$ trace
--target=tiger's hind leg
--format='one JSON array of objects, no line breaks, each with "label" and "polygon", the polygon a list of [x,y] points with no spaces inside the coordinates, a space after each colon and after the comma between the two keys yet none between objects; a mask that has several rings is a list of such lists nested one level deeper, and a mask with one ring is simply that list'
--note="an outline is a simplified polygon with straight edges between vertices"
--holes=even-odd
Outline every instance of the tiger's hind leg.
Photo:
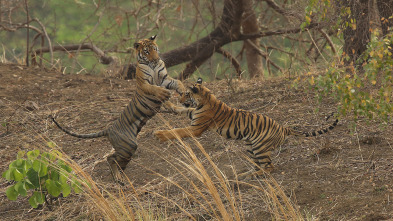
[{"label": "tiger's hind leg", "polygon": [[242,177],[247,176],[255,176],[257,177],[266,173],[270,173],[274,168],[274,166],[271,159],[271,152],[272,152],[269,147],[269,145],[263,145],[260,147],[254,147],[257,145],[253,145],[249,142],[247,142],[247,145],[251,145],[253,147],[251,150],[247,150],[251,155],[251,157],[253,160],[255,164],[255,170],[257,171],[249,171],[238,175]]},{"label": "tiger's hind leg", "polygon": [[107,157],[107,161],[110,167],[114,181],[120,183],[118,184],[124,185],[124,181],[126,181],[123,176],[122,176],[120,171],[124,171],[125,170],[128,163],[130,162],[131,158],[134,154],[137,149],[137,143],[133,140],[129,138],[127,139],[116,139],[118,140],[111,139],[112,144],[115,152]]},{"label": "tiger's hind leg", "polygon": [[[265,173],[270,173],[274,170],[274,166],[271,159],[271,151],[267,152],[266,153],[266,154],[262,156],[257,157],[257,162],[255,162],[259,165],[256,168],[256,170],[255,175],[260,176],[258,175],[262,175]],[[259,159],[263,158],[262,159],[262,160]]]},{"label": "tiger's hind leg", "polygon": [[[254,160],[258,167],[257,168],[257,174],[260,175],[264,173],[264,171],[266,172],[270,173],[274,168],[274,166],[271,159],[271,155],[272,151],[271,150],[265,151],[264,152],[264,148],[260,148],[263,150],[261,152],[255,151],[253,151],[253,152],[255,156]],[[262,169],[264,170],[263,172]]]},{"label": "tiger's hind leg", "polygon": [[124,186],[124,178],[121,176],[121,172],[119,171],[123,171],[126,169],[126,165],[129,163],[130,159],[125,158],[115,153],[109,156],[108,155],[107,161],[110,167],[110,168],[114,181],[118,183],[123,186]]}]

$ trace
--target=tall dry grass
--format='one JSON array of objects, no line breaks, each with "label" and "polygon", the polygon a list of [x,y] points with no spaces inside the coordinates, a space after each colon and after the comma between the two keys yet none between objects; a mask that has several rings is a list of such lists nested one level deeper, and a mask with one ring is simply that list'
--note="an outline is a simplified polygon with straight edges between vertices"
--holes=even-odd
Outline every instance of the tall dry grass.
[{"label": "tall dry grass", "polygon": [[[219,220],[246,220],[241,204],[243,200],[241,191],[237,189],[239,185],[246,185],[261,192],[260,196],[265,204],[272,219],[277,220],[305,220],[297,206],[287,195],[274,178],[268,174],[256,184],[252,184],[238,179],[230,180],[226,177],[213,161],[200,143],[194,139],[194,141],[199,150],[203,153],[212,169],[211,173],[196,155],[194,150],[185,142],[179,139],[179,144],[184,150],[180,152],[184,159],[178,159],[178,164],[168,161],[173,167],[177,167],[177,171],[180,176],[175,180],[157,173],[156,175],[177,188],[196,203],[204,212],[207,216]],[[107,190],[95,182],[90,175],[83,170],[78,164],[65,155],[63,159],[73,168],[74,172],[78,175],[79,181],[83,186],[83,194],[96,210],[107,220],[155,220],[166,219],[165,214],[157,214],[157,209],[146,206],[146,202],[139,198],[140,192],[133,185],[129,178],[126,187],[118,187],[117,192],[112,190]],[[154,195],[177,206],[185,216],[192,220],[198,220],[194,215],[169,196],[164,195],[158,191],[149,191],[149,194]],[[128,202],[130,197],[126,194],[133,194],[135,203],[130,206]],[[180,169],[178,165],[183,165]],[[189,185],[184,185],[185,181]],[[129,189],[124,192],[124,188]]]},{"label": "tall dry grass", "polygon": [[[224,172],[219,168],[196,138],[192,138],[191,142],[187,143],[178,137],[175,143],[178,157],[171,159],[166,159],[167,163],[176,170],[177,174],[176,178],[163,175],[154,171],[150,171],[157,176],[161,181],[159,185],[165,183],[176,188],[188,199],[194,203],[194,207],[199,207],[199,213],[204,214],[203,219],[230,220],[247,220],[243,206],[247,201],[240,190],[239,185],[247,186],[260,193],[256,196],[261,198],[265,205],[260,206],[265,207],[267,212],[272,220],[304,220],[302,214],[296,205],[285,192],[272,176],[266,174],[255,183],[248,182],[239,179],[235,169],[233,169],[234,179],[230,180]],[[144,188],[135,188],[130,180],[125,176],[128,182],[125,187],[115,187],[108,190],[104,187],[99,185],[76,163],[65,155],[64,159],[73,169],[78,176],[80,182],[84,185],[83,194],[93,207],[107,220],[149,220],[186,219],[197,220],[201,219],[191,207],[185,207],[179,200],[157,190],[147,190],[148,194],[177,207],[182,215],[175,216],[170,212],[166,212],[157,208],[157,204],[146,202],[139,197]],[[197,156],[199,151],[203,158]]]},{"label": "tall dry grass", "polygon": [[[272,220],[304,220],[302,213],[273,177],[268,174],[256,181],[250,182],[239,179],[235,167],[232,174],[225,174],[217,165],[202,145],[193,137],[187,142],[179,138],[174,143],[176,152],[171,157],[161,156],[176,172],[176,176],[165,176],[155,171],[151,171],[159,180],[157,184],[152,184],[152,188],[134,186],[132,181],[125,176],[127,180],[126,187],[121,187],[115,184],[108,184],[96,182],[89,173],[85,171],[82,167],[63,152],[62,158],[73,170],[82,186],[82,200],[64,200],[60,210],[55,210],[49,217],[56,213],[65,213],[79,207],[85,208],[80,213],[76,212],[75,217],[64,215],[64,219],[79,218],[86,211],[88,219],[98,220],[102,218],[106,220],[174,220],[182,219],[199,220],[204,219],[227,220],[247,220],[246,205],[253,199],[243,194],[240,186],[246,186],[255,190],[255,198],[259,198],[264,204],[255,210],[264,210]],[[181,199],[163,191],[158,187],[159,185],[174,188],[191,203],[185,204]],[[43,143],[48,143],[49,139],[40,135]],[[154,201],[145,200],[147,193]],[[245,160],[252,161],[244,155]],[[29,127],[28,130],[34,130],[34,127]],[[55,147],[59,152],[62,148]],[[44,151],[49,151],[48,146]],[[230,180],[227,176],[234,177]],[[175,207],[177,211],[170,209]]]},{"label": "tall dry grass", "polygon": [[21,54],[16,53],[15,50],[12,50],[8,48],[3,44],[2,43],[0,50],[0,63],[5,63],[3,64],[12,63],[21,65],[25,64],[25,60],[24,55],[20,53]]}]

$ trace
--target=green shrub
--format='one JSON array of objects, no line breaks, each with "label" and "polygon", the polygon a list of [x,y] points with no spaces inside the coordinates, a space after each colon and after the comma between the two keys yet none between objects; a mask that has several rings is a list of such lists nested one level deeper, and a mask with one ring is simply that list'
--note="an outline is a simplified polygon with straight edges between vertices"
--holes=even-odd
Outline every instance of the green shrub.
[{"label": "green shrub", "polygon": [[52,197],[57,197],[62,193],[62,197],[67,197],[70,193],[72,187],[75,193],[81,193],[80,184],[72,173],[72,169],[61,159],[62,155],[59,151],[53,150],[49,152],[43,152],[41,155],[39,149],[34,150],[30,151],[25,154],[25,151],[18,152],[17,159],[9,165],[9,169],[2,174],[3,177],[9,181],[15,181],[15,184],[9,187],[6,191],[7,197],[11,200],[16,200],[19,195],[24,197],[27,196],[29,190],[32,190],[32,194],[29,199],[29,203],[33,208],[37,208],[39,204],[43,204],[44,202],[48,202],[47,199],[48,195]]},{"label": "green shrub", "polygon": [[[353,113],[355,122],[361,116],[371,119],[378,119],[387,123],[392,121],[391,114],[393,113],[392,96],[393,74],[393,58],[392,54],[393,36],[393,32],[381,39],[378,37],[378,33],[374,33],[366,51],[356,64],[362,64],[357,66],[353,64],[345,66],[343,60],[338,63],[333,63],[328,69],[326,74],[315,77],[311,77],[309,81],[311,88],[318,91],[318,95],[320,99],[324,96],[334,97],[339,104],[338,109],[340,115],[344,116],[349,113]],[[350,59],[347,55],[343,54],[343,59]]]}]

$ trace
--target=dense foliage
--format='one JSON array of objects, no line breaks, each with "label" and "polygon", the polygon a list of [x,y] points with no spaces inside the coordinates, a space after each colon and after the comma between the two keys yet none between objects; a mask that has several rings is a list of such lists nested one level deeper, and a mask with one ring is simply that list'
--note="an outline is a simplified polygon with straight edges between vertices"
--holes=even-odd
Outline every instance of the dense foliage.
[{"label": "dense foliage", "polygon": [[61,193],[63,197],[67,197],[71,193],[72,188],[77,194],[81,191],[79,183],[73,174],[71,167],[64,162],[61,158],[62,154],[59,152],[54,150],[49,152],[41,152],[37,149],[25,153],[25,151],[18,152],[17,159],[9,164],[9,169],[3,172],[2,176],[9,181],[14,181],[15,183],[7,188],[6,193],[7,197],[11,200],[16,200],[18,196],[26,197],[30,189],[32,193],[30,196],[28,201],[33,208],[37,208],[41,204],[48,202],[47,197],[58,197]]},{"label": "dense foliage", "polygon": [[[324,96],[333,96],[340,104],[338,107],[339,113],[345,116],[349,113],[353,113],[355,120],[360,116],[366,117],[369,119],[379,118],[386,122],[392,122],[390,117],[393,112],[392,96],[393,74],[393,59],[392,55],[393,33],[392,33],[382,38],[377,35],[373,36],[371,41],[368,45],[367,50],[359,60],[359,66],[351,64],[348,68],[341,59],[340,63],[333,63],[325,75],[318,76],[316,80],[312,77],[310,82],[319,93],[319,97]],[[343,59],[349,59],[348,55],[344,55]]]}]

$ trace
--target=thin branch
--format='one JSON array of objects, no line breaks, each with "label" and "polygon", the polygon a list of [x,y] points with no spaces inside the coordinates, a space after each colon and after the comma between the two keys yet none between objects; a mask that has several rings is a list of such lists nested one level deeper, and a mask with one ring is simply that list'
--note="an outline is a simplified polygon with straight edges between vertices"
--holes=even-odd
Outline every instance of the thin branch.
[{"label": "thin branch", "polygon": [[[6,24],[9,26],[4,25],[4,23],[0,23],[0,30],[5,30],[10,32],[14,32],[18,30],[19,29],[24,28],[28,28],[33,30],[39,33],[42,33],[42,31],[38,28],[34,26],[31,25],[27,26],[26,23],[16,23],[14,24],[10,23]],[[30,20],[29,22],[31,22]]]},{"label": "thin branch", "polygon": [[318,46],[314,40],[314,39],[310,32],[309,31],[308,29],[307,32],[309,34],[310,38],[312,41],[314,45],[318,52],[324,60],[326,63],[327,61],[325,57],[324,57]]},{"label": "thin branch", "polygon": [[337,56],[338,56],[337,53],[337,51],[330,37],[329,36],[324,30],[320,29],[319,30],[319,31],[327,41],[330,46],[333,53]]},{"label": "thin branch", "polygon": [[273,0],[262,0],[264,1],[273,9],[280,14],[284,16],[291,16],[295,17],[300,20],[303,20],[303,18],[298,14],[291,12],[287,10],[286,10],[280,6]]},{"label": "thin branch", "polygon": [[[326,42],[325,40],[321,48],[321,53],[323,52],[327,44],[327,40]],[[317,53],[314,58],[314,61],[318,61],[317,60],[320,55],[319,53]]]},{"label": "thin branch", "polygon": [[67,52],[71,51],[86,50],[90,50],[97,54],[100,59],[100,63],[105,64],[110,64],[115,61],[116,61],[116,58],[112,56],[107,56],[104,51],[99,48],[93,44],[91,43],[86,43],[82,44],[75,44],[69,45],[55,46],[51,48],[47,47],[34,50],[33,53],[37,54],[38,52],[46,53],[52,50],[53,51],[67,51]]},{"label": "thin branch", "polygon": [[[12,24],[14,23],[8,23],[7,26],[3,24],[0,24],[0,30],[2,29],[8,31],[13,32],[21,28],[25,28],[34,30],[35,31],[40,34],[45,36],[48,42],[49,47],[52,48],[51,40],[50,39],[48,34],[47,34],[45,26],[36,18],[30,20],[25,23],[18,23]],[[41,29],[38,28],[29,24],[34,21],[37,22],[41,28]],[[50,50],[51,54],[51,64],[53,64],[53,51]]]},{"label": "thin branch", "polygon": [[1,0],[0,1],[0,23],[2,23],[2,7],[3,5]]},{"label": "thin branch", "polygon": [[243,34],[241,35],[233,41],[235,41],[244,40],[258,38],[276,35],[290,34],[302,32],[302,31],[314,28],[320,25],[320,23],[311,23],[311,24],[303,29],[299,28],[285,29],[280,29],[272,31],[261,32],[254,34]]},{"label": "thin branch", "polygon": [[231,55],[230,52],[227,51],[221,48],[220,48],[216,50],[216,52],[222,54],[222,55],[230,60],[236,71],[238,77],[240,78],[242,73],[241,67],[239,62],[238,62],[236,58]]},{"label": "thin branch", "polygon": [[291,52],[287,51],[286,51],[283,49],[277,47],[271,46],[263,46],[268,50],[275,50],[279,51],[283,53],[285,53],[291,56],[296,58],[295,54]]},{"label": "thin branch", "polygon": [[26,14],[27,29],[26,34],[26,66],[29,66],[29,21],[28,23],[29,19],[29,13],[28,4],[28,0],[25,0]]},{"label": "thin branch", "polygon": [[53,55],[52,44],[47,32],[45,26],[36,18],[35,18],[30,21],[34,21],[38,23],[41,27],[42,31],[47,39],[49,48],[50,48],[51,60],[51,64],[50,62],[51,66],[53,63],[53,59],[54,59]]},{"label": "thin branch", "polygon": [[208,56],[200,59],[196,59],[192,60],[189,64],[187,64],[185,69],[178,75],[177,79],[181,80],[179,81],[183,81],[188,78],[194,72],[207,60],[212,56]]},{"label": "thin branch", "polygon": [[[41,46],[40,50],[44,47],[45,41],[44,35],[41,33],[37,33],[34,37],[31,45],[29,49],[29,51],[32,51],[34,46],[35,46],[36,42],[39,37],[41,37]],[[38,66],[42,66],[42,52],[39,53],[40,57],[40,65]],[[37,64],[36,59],[35,61],[35,57],[33,58],[32,56],[32,61],[33,65],[32,63],[33,66]]]},{"label": "thin branch", "polygon": [[294,53],[287,51],[286,51],[283,49],[277,47],[271,46],[263,46],[268,50],[276,50],[289,55],[302,62],[306,64],[309,64],[304,60],[302,59],[297,57]]},{"label": "thin branch", "polygon": [[247,39],[246,41],[262,56],[265,58],[266,62],[270,64],[276,68],[281,72],[283,73],[283,69],[268,58],[270,57],[259,48],[251,41]]},{"label": "thin branch", "polygon": [[[93,33],[94,33],[101,22],[102,16],[103,18],[104,13],[102,13],[98,19],[97,23],[95,25],[88,35],[81,41],[80,46],[76,52],[76,54],[75,58],[78,57],[80,51],[82,46],[85,42],[85,41],[91,37]],[[72,65],[72,69],[73,69],[76,59],[75,59]]]},{"label": "thin branch", "polygon": [[289,35],[285,36],[287,39],[298,42],[305,43],[311,43],[311,41],[306,39],[301,39],[298,37],[296,38]]}]

